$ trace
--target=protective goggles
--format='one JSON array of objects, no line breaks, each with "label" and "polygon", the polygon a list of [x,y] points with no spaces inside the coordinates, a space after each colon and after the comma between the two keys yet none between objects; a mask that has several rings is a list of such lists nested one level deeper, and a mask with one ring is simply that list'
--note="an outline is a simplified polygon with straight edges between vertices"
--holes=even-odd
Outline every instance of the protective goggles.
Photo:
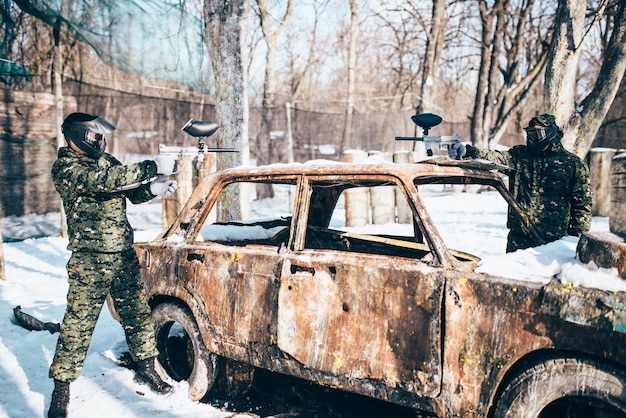
[{"label": "protective goggles", "polygon": [[525,135],[525,139],[528,140],[538,142],[542,141],[548,138],[548,131],[546,127],[528,127],[523,129]]},{"label": "protective goggles", "polygon": [[100,133],[98,133],[91,131],[85,131],[84,134],[84,141],[88,144],[93,145],[91,146],[96,146],[101,143],[105,139],[105,135]]}]

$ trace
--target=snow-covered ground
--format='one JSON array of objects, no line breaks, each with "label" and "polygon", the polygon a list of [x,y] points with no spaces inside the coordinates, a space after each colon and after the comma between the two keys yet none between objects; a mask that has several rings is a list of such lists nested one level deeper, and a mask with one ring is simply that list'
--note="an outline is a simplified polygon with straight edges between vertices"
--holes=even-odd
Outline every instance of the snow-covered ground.
[{"label": "snow-covered ground", "polygon": [[[64,313],[67,284],[65,265],[70,253],[65,249],[67,241],[59,237],[59,214],[0,219],[0,226],[5,242],[3,246],[6,266],[6,281],[0,281],[0,407],[0,417],[24,418],[45,416],[54,384],[47,374],[54,352],[57,335],[46,332],[30,332],[16,325],[13,320],[13,308],[19,304],[24,311],[44,321],[60,322]],[[467,193],[434,193],[427,198],[431,214],[443,229],[462,230],[465,242],[455,242],[460,249],[477,245],[483,260],[479,268],[489,273],[532,280],[555,276],[563,280],[595,287],[626,290],[625,281],[621,280],[614,269],[599,269],[592,265],[583,265],[575,260],[576,239],[571,237],[536,248],[504,255],[506,231],[503,223],[494,220],[504,220],[505,206],[477,204],[479,196]],[[185,383],[176,383],[174,393],[168,397],[156,396],[144,387],[133,382],[133,372],[114,363],[127,349],[122,329],[104,308],[95,331],[82,376],[71,387],[70,417],[226,417],[239,416],[204,403],[193,403],[187,399]],[[161,218],[160,204],[143,204],[129,207],[129,217],[135,229],[137,241],[149,240],[159,233]],[[478,242],[472,231],[487,227],[492,240]],[[592,231],[608,231],[608,219],[594,218]]]}]

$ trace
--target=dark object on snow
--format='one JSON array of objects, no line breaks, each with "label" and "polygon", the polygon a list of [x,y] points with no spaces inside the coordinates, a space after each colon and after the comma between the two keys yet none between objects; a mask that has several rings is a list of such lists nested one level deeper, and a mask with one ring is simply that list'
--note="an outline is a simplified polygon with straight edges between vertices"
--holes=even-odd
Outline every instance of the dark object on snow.
[{"label": "dark object on snow", "polygon": [[33,331],[38,331],[47,330],[52,334],[56,333],[60,331],[60,324],[52,322],[44,322],[32,316],[21,311],[21,306],[17,305],[13,310],[15,318],[18,324],[24,328]]}]

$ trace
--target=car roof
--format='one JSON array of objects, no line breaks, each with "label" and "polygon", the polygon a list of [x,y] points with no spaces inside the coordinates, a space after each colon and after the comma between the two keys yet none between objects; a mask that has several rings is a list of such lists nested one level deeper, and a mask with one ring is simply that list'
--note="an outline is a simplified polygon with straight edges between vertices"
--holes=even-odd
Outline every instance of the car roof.
[{"label": "car roof", "polygon": [[351,162],[341,162],[326,160],[314,160],[303,163],[283,163],[260,166],[239,166],[218,172],[213,175],[225,178],[232,177],[236,178],[247,177],[310,175],[348,175],[352,176],[373,175],[391,175],[399,178],[412,179],[423,177],[470,177],[492,179],[501,178],[495,170],[502,170],[503,166],[497,166],[492,163],[484,162],[477,162],[473,160],[463,161],[451,160],[447,159],[435,159],[412,163],[397,163],[373,159],[355,163]]}]

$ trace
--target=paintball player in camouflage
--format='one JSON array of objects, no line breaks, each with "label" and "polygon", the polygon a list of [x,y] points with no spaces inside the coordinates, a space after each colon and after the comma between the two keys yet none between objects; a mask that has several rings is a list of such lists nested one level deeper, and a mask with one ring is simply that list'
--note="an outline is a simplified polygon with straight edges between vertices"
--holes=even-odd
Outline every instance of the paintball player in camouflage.
[{"label": "paintball player in camouflage", "polygon": [[[532,118],[525,129],[526,145],[515,146],[505,152],[478,148],[470,145],[457,144],[449,149],[449,157],[457,159],[465,157],[486,159],[512,168],[513,172],[509,174],[509,187],[515,199],[526,212],[546,242],[551,242],[568,235],[578,236],[589,230],[592,217],[591,211],[592,197],[588,168],[579,157],[565,149],[561,143],[563,132],[555,123],[555,117],[550,114],[542,114]],[[525,229],[518,218],[509,211],[507,225],[509,229],[506,252],[511,252],[537,245],[532,237]]]},{"label": "paintball player in camouflage", "polygon": [[62,199],[66,215],[69,241],[68,248],[72,253],[67,265],[69,286],[66,309],[49,375],[55,381],[48,417],[66,417],[69,403],[69,384],[78,378],[81,373],[93,332],[106,296],[110,293],[121,321],[132,358],[137,364],[134,380],[148,386],[157,393],[166,394],[172,390],[171,386],[162,380],[155,370],[155,359],[158,354],[144,286],[136,253],[133,247],[133,232],[126,215],[126,198],[133,203],[146,202],[158,196],[166,196],[175,191],[177,184],[167,177],[173,173],[175,161],[173,157],[163,155],[135,164],[123,165],[111,155],[104,152],[106,147],[106,135],[116,128],[103,118],[83,113],[72,113],[63,121],[62,129],[68,146],[60,148],[52,169],[53,182]]}]

